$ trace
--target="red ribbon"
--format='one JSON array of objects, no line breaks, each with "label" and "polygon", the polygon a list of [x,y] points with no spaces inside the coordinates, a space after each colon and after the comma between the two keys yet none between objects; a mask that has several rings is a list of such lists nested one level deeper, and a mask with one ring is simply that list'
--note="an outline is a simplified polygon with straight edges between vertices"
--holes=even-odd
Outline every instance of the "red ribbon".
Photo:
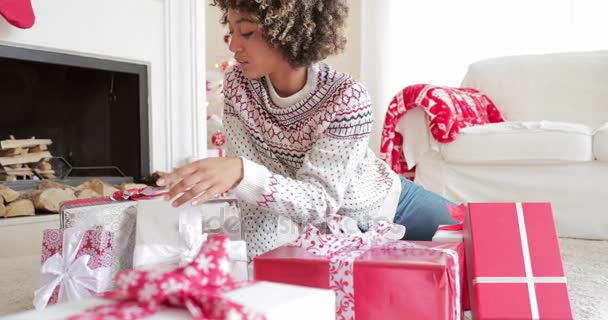
[{"label": "red ribbon", "polygon": [[138,189],[132,189],[121,191],[116,191],[110,196],[110,200],[117,201],[121,201],[130,200],[134,201],[141,200],[151,199],[162,196],[169,192],[162,192],[151,194],[146,194],[142,192],[148,188],[140,188]]},{"label": "red ribbon", "polygon": [[170,271],[134,269],[123,272],[116,277],[117,289],[102,296],[105,298],[118,299],[116,303],[94,307],[80,314],[69,317],[68,320],[101,319],[136,319],[150,316],[167,307],[186,308],[194,318],[199,320],[212,319],[265,319],[265,316],[227,299],[222,294],[250,284],[250,282],[234,282],[230,274],[231,266],[226,250],[227,236],[223,235],[217,235],[210,238],[205,242],[196,258],[188,265]]},{"label": "red ribbon", "polygon": [[454,231],[458,231],[463,230],[463,226],[464,220],[466,213],[466,204],[461,204],[457,206],[446,204],[448,211],[453,219],[457,221],[457,224],[451,225],[446,225],[438,227],[437,230]]}]

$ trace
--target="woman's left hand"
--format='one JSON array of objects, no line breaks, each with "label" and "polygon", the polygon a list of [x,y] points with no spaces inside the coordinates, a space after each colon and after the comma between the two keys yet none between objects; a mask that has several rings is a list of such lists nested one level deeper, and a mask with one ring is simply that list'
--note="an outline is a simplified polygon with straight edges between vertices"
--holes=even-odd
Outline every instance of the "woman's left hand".
[{"label": "woman's left hand", "polygon": [[166,201],[172,199],[181,193],[184,193],[171,204],[175,207],[179,206],[184,203],[193,199],[192,205],[198,205],[213,197],[230,189],[237,185],[243,179],[243,164],[241,158],[233,157],[222,157],[220,158],[208,158],[196,161],[176,169],[170,173],[164,175],[157,181],[157,185],[171,187],[168,193],[165,197]]}]

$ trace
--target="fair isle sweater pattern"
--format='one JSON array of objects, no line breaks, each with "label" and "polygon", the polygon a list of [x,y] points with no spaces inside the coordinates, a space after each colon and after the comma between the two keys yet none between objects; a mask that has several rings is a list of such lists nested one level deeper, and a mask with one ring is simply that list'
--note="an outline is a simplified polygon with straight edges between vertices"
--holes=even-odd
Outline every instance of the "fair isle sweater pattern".
[{"label": "fair isle sweater pattern", "polygon": [[317,87],[297,103],[287,108],[280,108],[274,104],[263,79],[246,79],[238,65],[226,73],[224,85],[225,104],[224,113],[224,123],[226,138],[226,155],[242,157],[244,161],[244,179],[233,191],[240,200],[244,237],[248,245],[248,254],[252,257],[273,249],[275,245],[279,216],[285,216],[300,225],[311,223],[322,226],[328,214],[340,214],[354,218],[364,231],[383,203],[395,180],[395,174],[367,147],[373,119],[370,99],[364,87],[356,81],[324,64],[319,64],[317,76]]}]

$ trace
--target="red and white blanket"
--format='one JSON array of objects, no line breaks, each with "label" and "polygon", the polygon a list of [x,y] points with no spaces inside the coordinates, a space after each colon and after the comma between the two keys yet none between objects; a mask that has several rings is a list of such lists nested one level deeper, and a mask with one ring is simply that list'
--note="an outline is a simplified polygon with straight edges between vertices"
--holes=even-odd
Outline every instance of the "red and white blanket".
[{"label": "red and white blanket", "polygon": [[489,97],[475,89],[467,88],[455,88],[422,84],[417,84],[405,88],[394,97],[389,105],[384,124],[381,143],[381,159],[388,163],[395,172],[406,177],[413,179],[415,168],[409,169],[405,159],[402,146],[405,138],[396,129],[397,123],[406,112],[420,106],[428,116],[429,129],[434,139],[440,143],[448,143],[454,141],[461,128],[490,123],[503,122],[504,118]]}]

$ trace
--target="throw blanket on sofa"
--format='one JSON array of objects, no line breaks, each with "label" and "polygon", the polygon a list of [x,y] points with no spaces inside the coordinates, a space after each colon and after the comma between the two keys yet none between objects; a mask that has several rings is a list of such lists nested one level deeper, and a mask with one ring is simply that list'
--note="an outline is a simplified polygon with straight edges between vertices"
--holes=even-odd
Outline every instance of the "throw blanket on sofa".
[{"label": "throw blanket on sofa", "polygon": [[492,101],[485,95],[474,89],[468,88],[456,88],[437,86],[426,84],[417,84],[405,88],[396,95],[390,102],[384,123],[381,144],[381,159],[388,163],[395,172],[408,178],[413,179],[415,168],[409,169],[405,159],[402,146],[405,138],[400,133],[396,132],[397,123],[406,112],[417,107],[423,108],[429,119],[429,129],[434,139],[440,143],[448,143],[454,141],[461,128],[471,126],[504,121],[503,117]]}]

